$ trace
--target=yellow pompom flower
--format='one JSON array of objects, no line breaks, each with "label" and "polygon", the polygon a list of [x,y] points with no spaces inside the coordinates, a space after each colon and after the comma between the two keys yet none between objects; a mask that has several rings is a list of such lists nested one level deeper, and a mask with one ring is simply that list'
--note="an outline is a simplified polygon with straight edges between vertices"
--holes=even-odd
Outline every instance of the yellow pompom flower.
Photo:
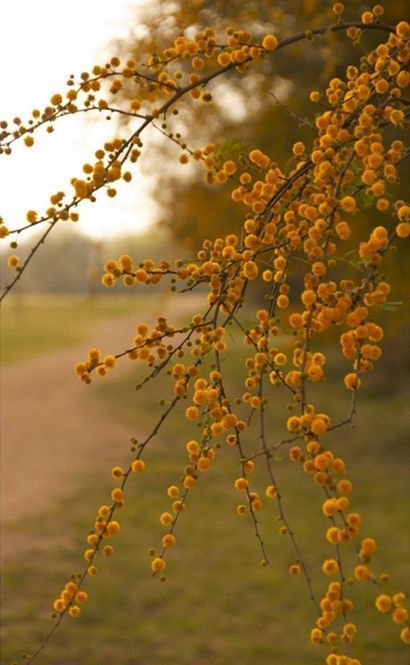
[{"label": "yellow pompom flower", "polygon": [[104,357],[103,362],[106,368],[113,368],[116,364],[117,360],[115,356],[113,355],[108,355]]},{"label": "yellow pompom flower", "polygon": [[60,598],[59,598],[54,601],[53,606],[54,611],[61,613],[65,608],[65,604],[64,601]]},{"label": "yellow pompom flower", "polygon": [[259,273],[259,270],[257,264],[253,261],[248,261],[244,263],[243,267],[243,271],[244,275],[247,279],[252,280],[256,279]]},{"label": "yellow pompom flower", "polygon": [[410,627],[408,626],[407,626],[403,628],[400,633],[401,640],[406,644],[410,644]]},{"label": "yellow pompom flower", "polygon": [[408,238],[410,235],[410,222],[400,222],[396,227],[396,232],[398,236],[399,237],[403,239]]},{"label": "yellow pompom flower", "polygon": [[19,268],[20,262],[19,257],[15,255],[10,255],[7,259],[7,264],[9,268],[16,269],[18,266]]},{"label": "yellow pompom flower", "polygon": [[277,488],[273,485],[268,485],[265,490],[265,494],[268,498],[272,499],[277,496],[278,490],[277,492]]},{"label": "yellow pompom flower", "polygon": [[248,482],[246,478],[242,477],[241,477],[237,479],[236,479],[234,484],[236,489],[239,491],[241,491],[245,490],[248,486]]},{"label": "yellow pompom flower", "polygon": [[160,522],[163,526],[167,526],[171,524],[172,523],[174,518],[173,517],[169,512],[165,512],[161,514],[160,518]]},{"label": "yellow pompom flower", "polygon": [[389,595],[384,594],[380,594],[376,599],[375,601],[375,605],[378,611],[382,613],[387,613],[391,610],[392,606],[392,600]]},{"label": "yellow pompom flower", "polygon": [[113,520],[107,524],[106,531],[106,533],[111,536],[112,535],[116,535],[120,530],[120,525],[117,521]]},{"label": "yellow pompom flower", "polygon": [[231,63],[231,58],[230,54],[226,52],[223,52],[218,55],[217,61],[218,63],[221,67],[225,67]]},{"label": "yellow pompom flower", "polygon": [[322,506],[322,510],[325,516],[330,517],[334,515],[338,512],[339,508],[337,499],[331,498],[325,501]]},{"label": "yellow pompom flower", "polygon": [[151,562],[151,568],[154,573],[163,572],[166,567],[166,562],[160,557],[155,557]]},{"label": "yellow pompom flower", "polygon": [[177,486],[173,485],[172,485],[168,487],[167,492],[168,496],[173,499],[175,499],[179,497],[179,489]]},{"label": "yellow pompom flower", "polygon": [[354,211],[356,207],[356,203],[355,199],[351,196],[345,196],[340,202],[340,204],[342,208],[345,212],[352,212]]},{"label": "yellow pompom flower", "polygon": [[75,599],[80,605],[85,603],[88,599],[88,594],[84,591],[78,591],[75,597]]},{"label": "yellow pompom flower", "polygon": [[135,473],[140,473],[144,471],[145,469],[145,465],[144,461],[140,459],[135,459],[131,464],[131,470]]},{"label": "yellow pompom flower", "polygon": [[401,624],[408,621],[409,617],[409,613],[407,609],[403,607],[396,607],[393,612],[392,614],[392,618],[393,622],[397,624]]},{"label": "yellow pompom flower", "polygon": [[194,406],[189,406],[185,411],[185,415],[187,419],[192,421],[193,420],[197,419],[199,416],[199,410],[198,408]]},{"label": "yellow pompom flower", "polygon": [[162,539],[162,543],[163,547],[170,548],[171,548],[175,547],[176,543],[176,539],[174,535],[172,534],[165,534]]},{"label": "yellow pompom flower", "polygon": [[111,495],[112,500],[117,502],[118,501],[123,501],[124,499],[124,493],[122,489],[120,488],[116,488],[112,490]]},{"label": "yellow pompom flower", "polygon": [[355,390],[359,388],[361,384],[361,381],[359,377],[358,377],[356,373],[351,372],[347,374],[344,378],[344,383],[346,387],[350,390]]},{"label": "yellow pompom flower", "polygon": [[225,161],[222,167],[222,169],[226,175],[232,175],[236,172],[237,168],[237,167],[236,163],[232,160],[228,160],[226,161]]},{"label": "yellow pompom flower", "polygon": [[61,94],[57,93],[55,93],[50,99],[50,101],[53,106],[57,106],[61,104],[62,102],[62,98]]},{"label": "yellow pompom flower", "polygon": [[268,34],[263,38],[262,45],[265,50],[272,51],[276,48],[278,44],[278,40],[277,37],[272,34]]},{"label": "yellow pompom flower", "polygon": [[295,143],[292,148],[292,151],[295,156],[299,156],[303,154],[305,154],[304,153],[306,149],[304,143],[300,141],[299,141]]},{"label": "yellow pompom flower", "polygon": [[336,575],[339,571],[339,565],[337,561],[333,559],[329,559],[329,560],[324,561],[322,565],[322,569],[325,574],[331,576]]},{"label": "yellow pompom flower", "polygon": [[343,3],[338,2],[334,4],[332,8],[333,13],[337,16],[341,16],[343,13],[345,8]]}]

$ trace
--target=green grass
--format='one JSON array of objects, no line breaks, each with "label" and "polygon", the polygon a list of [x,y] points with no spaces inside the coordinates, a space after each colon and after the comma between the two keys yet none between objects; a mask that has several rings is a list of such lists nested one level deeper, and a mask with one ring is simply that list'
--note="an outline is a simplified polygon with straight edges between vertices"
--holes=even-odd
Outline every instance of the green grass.
[{"label": "green grass", "polygon": [[9,363],[76,344],[89,335],[93,324],[99,319],[112,317],[136,311],[144,301],[144,297],[140,295],[121,296],[114,298],[104,295],[89,299],[69,294],[53,295],[28,295],[21,294],[9,296],[2,308],[1,325],[1,359],[3,363]]},{"label": "green grass", "polygon": [[[239,473],[237,451],[223,445],[211,470],[201,476],[176,529],[177,548],[169,553],[166,584],[151,578],[147,550],[159,546],[163,530],[158,521],[159,514],[170,507],[165,487],[180,480],[186,460],[185,443],[193,431],[182,417],[183,403],[172,415],[146,452],[147,473],[132,478],[127,490],[127,505],[120,517],[122,528],[116,539],[114,558],[101,561],[100,573],[88,583],[90,599],[79,620],[66,619],[38,662],[50,665],[143,665],[214,665],[241,664],[316,665],[323,662],[324,649],[310,645],[307,636],[316,616],[302,577],[290,577],[286,571],[295,558],[288,538],[278,534],[277,505],[267,500],[258,517],[272,565],[263,569],[259,564],[261,556],[250,518],[235,515],[239,497],[232,484]],[[408,462],[405,432],[408,427],[408,395],[385,387],[387,382],[371,381],[360,400],[356,426],[336,430],[328,440],[333,450],[344,457],[355,488],[351,507],[363,514],[363,536],[373,535],[379,543],[373,569],[392,574],[385,592],[409,591],[408,556]],[[4,612],[4,630],[7,635],[3,663],[8,663],[23,649],[33,649],[49,626],[48,608],[70,572],[80,569],[83,538],[93,521],[95,508],[107,500],[114,481],[85,472],[79,475],[72,495],[46,515],[10,529],[9,537],[22,538],[22,551],[4,571],[4,593],[9,596]],[[335,553],[322,536],[329,522],[321,515],[322,492],[298,466],[289,462],[285,452],[273,462],[285,509],[312,572],[316,593],[323,593],[326,581],[320,570],[321,561]],[[147,434],[162,410],[157,400],[170,398],[170,381],[166,377],[146,385],[143,391],[135,391],[135,385],[145,374],[134,362],[127,374],[90,385],[90,395],[104,411],[130,424],[130,436]],[[398,627],[374,610],[374,590],[369,583],[356,584],[347,591],[355,603],[354,617],[359,630],[353,653],[367,665],[378,665],[382,662],[408,665],[408,650],[398,639]],[[340,418],[348,407],[348,395],[332,379],[316,388],[319,407]],[[283,435],[281,423],[287,398],[282,399],[279,392],[270,415],[273,442]],[[234,352],[234,362],[227,368],[229,391],[240,392],[243,354]],[[263,462],[252,476],[252,486],[262,491],[267,481]],[[247,436],[247,451],[259,449],[255,428]],[[126,440],[117,462],[125,466],[129,458]],[[344,547],[349,572],[355,562],[350,546]],[[32,544],[25,549],[25,538]]]}]

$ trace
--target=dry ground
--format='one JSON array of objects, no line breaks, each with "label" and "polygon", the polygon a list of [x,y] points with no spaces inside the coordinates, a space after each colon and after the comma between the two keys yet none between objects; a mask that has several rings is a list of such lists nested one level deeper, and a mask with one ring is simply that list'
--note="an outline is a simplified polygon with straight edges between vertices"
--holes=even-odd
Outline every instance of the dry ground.
[{"label": "dry ground", "polygon": [[[13,543],[7,536],[7,526],[47,511],[56,501],[72,493],[82,472],[102,466],[106,469],[115,461],[118,448],[122,450],[136,432],[109,416],[89,395],[90,389],[77,378],[73,371],[74,364],[85,357],[89,347],[97,346],[107,353],[122,351],[128,347],[139,318],[134,315],[97,322],[89,340],[73,347],[13,363],[3,368],[1,376],[2,411],[1,424],[1,510],[3,527],[2,556],[6,559],[16,546],[21,547],[21,543]],[[171,309],[173,318],[196,305],[194,299],[187,298],[177,309],[169,302],[165,316]],[[129,367],[126,359],[115,368],[116,375]],[[140,319],[148,319],[145,313]],[[151,303],[151,312],[156,310]]]}]

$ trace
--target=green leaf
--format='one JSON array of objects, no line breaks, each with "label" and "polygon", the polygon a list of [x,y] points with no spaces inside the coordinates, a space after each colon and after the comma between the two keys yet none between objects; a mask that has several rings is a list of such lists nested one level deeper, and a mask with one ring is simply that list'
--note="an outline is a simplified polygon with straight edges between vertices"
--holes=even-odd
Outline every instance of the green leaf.
[{"label": "green leaf", "polygon": [[231,138],[226,140],[222,143],[216,146],[214,156],[218,166],[227,160],[237,157],[238,153],[245,147],[245,144],[238,139],[234,138]]},{"label": "green leaf", "polygon": [[396,308],[401,306],[404,304],[403,301],[387,301],[384,303],[380,303],[379,306],[382,309],[394,312],[398,309]]}]

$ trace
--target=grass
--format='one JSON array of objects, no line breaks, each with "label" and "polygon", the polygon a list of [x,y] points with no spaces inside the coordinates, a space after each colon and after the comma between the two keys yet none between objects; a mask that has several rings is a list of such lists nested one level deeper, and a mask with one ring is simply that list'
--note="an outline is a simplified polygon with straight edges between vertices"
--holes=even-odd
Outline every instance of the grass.
[{"label": "grass", "polygon": [[[121,517],[121,532],[116,538],[114,558],[101,561],[99,574],[88,583],[90,600],[78,621],[67,617],[39,661],[45,665],[141,665],[149,662],[158,665],[214,665],[241,664],[316,665],[323,662],[323,649],[311,645],[306,637],[316,618],[302,577],[290,577],[286,569],[295,560],[288,537],[279,535],[276,504],[268,501],[258,517],[272,565],[264,568],[259,565],[261,556],[250,519],[236,515],[238,496],[232,485],[240,470],[236,450],[223,445],[211,470],[201,476],[176,529],[177,549],[169,553],[166,584],[150,577],[148,547],[159,548],[163,530],[157,516],[171,506],[165,491],[168,485],[179,481],[186,461],[185,442],[193,433],[182,416],[183,404],[172,416],[146,451],[147,473],[133,478],[127,489],[127,506]],[[370,379],[368,391],[361,396],[356,427],[337,430],[328,439],[333,451],[343,456],[355,488],[352,508],[363,513],[363,535],[373,535],[378,543],[375,571],[392,573],[385,592],[410,591],[407,560],[409,511],[405,498],[408,494],[405,435],[409,417],[407,395],[398,389],[400,377],[396,375],[394,383]],[[71,496],[54,507],[48,514],[10,528],[8,536],[21,541],[21,550],[4,570],[3,591],[7,598],[4,611],[4,663],[9,663],[22,649],[35,647],[47,628],[50,604],[70,572],[81,566],[82,540],[93,520],[96,507],[107,500],[113,482],[83,471]],[[329,522],[321,514],[322,493],[298,466],[289,462],[285,451],[274,461],[275,473],[284,498],[286,514],[292,524],[314,578],[316,591],[322,594],[326,581],[320,570],[321,560],[334,554],[322,535]],[[146,435],[162,410],[157,400],[169,397],[170,382],[168,377],[147,384],[141,392],[134,389],[144,373],[132,364],[128,373],[91,385],[89,397],[100,405],[101,411],[130,424],[130,434]],[[356,584],[347,590],[355,605],[354,615],[359,630],[353,653],[368,665],[377,665],[381,662],[408,665],[407,649],[398,638],[398,627],[374,610],[374,590],[369,583]],[[337,420],[346,412],[348,399],[331,374],[328,383],[317,386],[317,402]],[[232,364],[226,368],[230,392],[238,392],[244,354],[234,351]],[[271,415],[272,442],[283,436],[283,429],[274,421],[282,420],[286,402],[277,395]],[[263,464],[258,464],[251,483],[262,492],[266,482]],[[247,436],[248,451],[258,450],[257,431],[251,427]],[[118,452],[118,463],[125,466],[130,456],[125,448]],[[353,554],[347,554],[349,569],[355,564]]]},{"label": "grass", "polygon": [[89,335],[94,323],[100,319],[126,314],[136,310],[144,300],[144,296],[121,296],[114,298],[105,295],[89,299],[69,294],[53,295],[29,295],[19,294],[10,296],[2,307],[1,328],[1,360],[3,364],[9,363],[45,353],[76,344]]}]

